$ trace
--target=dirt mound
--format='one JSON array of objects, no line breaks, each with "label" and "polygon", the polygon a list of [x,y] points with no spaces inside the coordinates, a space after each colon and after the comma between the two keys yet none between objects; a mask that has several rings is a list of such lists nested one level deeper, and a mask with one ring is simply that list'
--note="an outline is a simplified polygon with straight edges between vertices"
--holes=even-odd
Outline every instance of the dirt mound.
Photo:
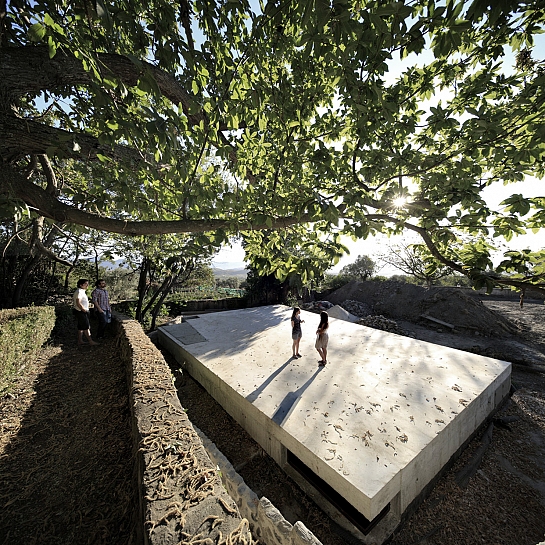
[{"label": "dirt mound", "polygon": [[423,314],[452,325],[459,330],[471,330],[487,336],[499,336],[509,333],[515,333],[518,329],[516,325],[496,312],[488,308],[478,299],[457,288],[434,287],[430,288],[394,282],[377,282],[371,281],[361,282],[353,281],[328,295],[326,299],[335,304],[341,304],[348,299],[364,303],[372,309],[374,315],[382,315],[395,320],[406,320],[416,323],[423,319]]},{"label": "dirt mound", "polygon": [[430,290],[429,295],[421,301],[422,314],[428,315],[451,323],[457,329],[468,329],[492,336],[501,336],[507,333],[515,333],[518,329],[516,325],[496,312],[488,308],[480,301],[454,288],[437,288]]}]

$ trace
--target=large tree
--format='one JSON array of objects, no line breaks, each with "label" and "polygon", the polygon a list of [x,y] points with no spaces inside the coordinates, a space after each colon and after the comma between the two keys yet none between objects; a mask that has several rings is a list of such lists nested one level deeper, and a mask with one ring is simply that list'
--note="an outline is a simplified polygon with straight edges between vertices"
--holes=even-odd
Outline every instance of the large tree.
[{"label": "large tree", "polygon": [[352,263],[343,267],[339,274],[349,278],[364,281],[372,277],[376,268],[375,262],[367,255],[358,255],[357,259]]},{"label": "large tree", "polygon": [[[390,2],[362,0],[267,2],[256,8],[244,1],[167,2],[163,0],[55,1],[6,1],[0,8],[0,208],[6,216],[30,212],[37,222],[73,223],[121,234],[200,233],[203,244],[219,244],[231,234],[267,229],[292,229],[290,241],[308,242],[306,232],[338,232],[362,239],[377,232],[417,232],[436,259],[482,284],[543,285],[544,266],[533,266],[532,275],[522,275],[507,255],[500,272],[493,270],[489,253],[452,244],[463,233],[487,233],[508,238],[529,228],[545,228],[545,200],[516,194],[492,211],[481,195],[486,187],[544,175],[545,137],[545,66],[533,48],[533,38],[545,25],[544,0],[502,2],[449,0],[442,6],[431,0]],[[323,261],[293,259],[283,270],[286,276],[298,268],[322,267]],[[411,60],[405,70],[390,75],[396,57]],[[513,50],[518,61],[513,69],[505,64],[505,54]]]}]

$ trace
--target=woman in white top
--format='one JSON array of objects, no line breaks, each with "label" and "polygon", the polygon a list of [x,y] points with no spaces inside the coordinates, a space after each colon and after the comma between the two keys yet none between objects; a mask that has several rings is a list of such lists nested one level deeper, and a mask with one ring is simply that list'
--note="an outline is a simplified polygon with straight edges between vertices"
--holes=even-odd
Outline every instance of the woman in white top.
[{"label": "woman in white top", "polygon": [[89,301],[85,290],[86,290],[89,284],[88,279],[80,279],[77,284],[77,288],[73,295],[73,312],[77,320],[78,338],[78,345],[87,344],[82,340],[85,337],[89,345],[97,345],[98,343],[92,340],[90,331],[89,314]]},{"label": "woman in white top", "polygon": [[320,366],[325,366],[327,362],[328,331],[327,331],[329,326],[328,321],[328,316],[327,312],[323,311],[320,314],[320,323],[316,332],[317,336],[315,347],[319,353],[321,359],[319,363]]}]

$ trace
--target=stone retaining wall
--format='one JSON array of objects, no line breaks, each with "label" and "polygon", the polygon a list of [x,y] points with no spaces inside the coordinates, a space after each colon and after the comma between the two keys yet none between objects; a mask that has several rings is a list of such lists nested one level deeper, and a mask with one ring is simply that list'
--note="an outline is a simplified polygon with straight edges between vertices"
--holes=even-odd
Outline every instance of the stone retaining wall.
[{"label": "stone retaining wall", "polygon": [[127,368],[135,454],[135,477],[139,486],[139,529],[138,542],[148,545],[176,545],[193,541],[214,544],[249,545],[253,543],[248,521],[242,518],[233,499],[228,495],[222,484],[216,469],[182,408],[173,384],[171,372],[162,355],[146,336],[138,322],[117,314],[114,321],[117,332],[118,349]]},{"label": "stone retaining wall", "polygon": [[176,545],[196,541],[212,545],[253,545],[254,539],[250,531],[265,545],[321,545],[314,535],[299,521],[292,526],[266,498],[258,499],[219,450],[204,435],[200,437],[188,418],[179,401],[170,370],[159,350],[152,344],[138,322],[114,312],[114,323],[119,351],[127,369],[135,456],[135,475],[139,491],[138,542],[148,545]]},{"label": "stone retaining wall", "polygon": [[228,460],[207,437],[199,429],[194,427],[198,434],[213,463],[217,466],[220,472],[222,481],[230,496],[235,500],[242,516],[248,520],[254,536],[267,545],[277,544],[282,545],[320,545],[321,543],[303,523],[298,521],[293,525],[289,523],[268,499],[264,497],[258,499],[257,495],[247,486],[242,478],[235,470]]}]

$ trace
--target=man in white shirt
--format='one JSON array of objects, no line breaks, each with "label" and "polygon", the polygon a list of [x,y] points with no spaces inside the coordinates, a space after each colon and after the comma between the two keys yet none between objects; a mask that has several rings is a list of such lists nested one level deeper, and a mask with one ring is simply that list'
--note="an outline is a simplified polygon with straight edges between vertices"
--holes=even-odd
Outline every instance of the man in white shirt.
[{"label": "man in white shirt", "polygon": [[84,336],[86,338],[89,345],[96,345],[100,344],[92,340],[90,331],[89,316],[89,301],[85,290],[86,290],[89,284],[88,279],[79,279],[77,285],[77,289],[73,295],[73,312],[77,320],[78,336],[78,345],[86,344],[83,340]]}]

